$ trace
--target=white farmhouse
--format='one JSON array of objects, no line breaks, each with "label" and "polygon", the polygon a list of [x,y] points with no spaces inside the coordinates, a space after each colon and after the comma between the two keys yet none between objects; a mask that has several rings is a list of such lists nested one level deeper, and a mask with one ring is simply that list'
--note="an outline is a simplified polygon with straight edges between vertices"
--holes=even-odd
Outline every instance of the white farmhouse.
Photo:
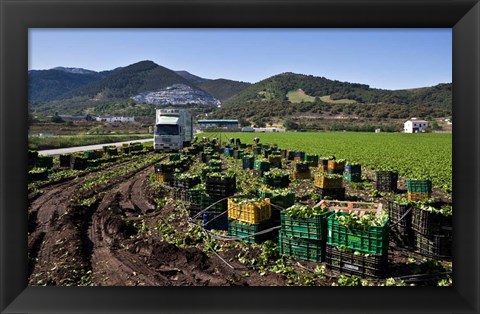
[{"label": "white farmhouse", "polygon": [[427,121],[416,118],[410,118],[412,119],[406,121],[404,124],[404,132],[407,133],[414,133],[425,132],[425,130],[428,126],[428,122]]}]

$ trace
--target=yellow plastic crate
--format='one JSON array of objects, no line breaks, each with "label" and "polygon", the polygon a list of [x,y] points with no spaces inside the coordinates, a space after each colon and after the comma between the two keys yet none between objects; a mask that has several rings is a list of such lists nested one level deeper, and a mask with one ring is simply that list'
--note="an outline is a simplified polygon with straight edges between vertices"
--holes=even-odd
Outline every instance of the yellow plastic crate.
[{"label": "yellow plastic crate", "polygon": [[259,202],[253,202],[244,204],[240,204],[234,203],[230,197],[228,200],[228,218],[236,220],[253,224],[256,224],[271,218],[271,207],[269,198]]},{"label": "yellow plastic crate", "polygon": [[159,172],[155,173],[155,179],[161,183],[168,183],[172,181],[173,181],[173,174],[169,173],[157,173]]},{"label": "yellow plastic crate", "polygon": [[122,143],[122,147],[129,147],[129,143]]},{"label": "yellow plastic crate", "polygon": [[317,168],[319,172],[327,173],[328,171],[328,167],[326,165],[320,164],[319,164]]},{"label": "yellow plastic crate", "polygon": [[327,177],[322,174],[316,174],[314,180],[314,184],[315,186],[323,189],[332,188],[342,188],[343,183],[343,179],[342,177],[338,178],[331,178]]},{"label": "yellow plastic crate", "polygon": [[408,201],[416,201],[431,198],[431,193],[426,193],[412,192],[408,192]]},{"label": "yellow plastic crate", "polygon": [[292,176],[294,180],[302,180],[311,179],[311,172],[300,172],[294,171]]}]

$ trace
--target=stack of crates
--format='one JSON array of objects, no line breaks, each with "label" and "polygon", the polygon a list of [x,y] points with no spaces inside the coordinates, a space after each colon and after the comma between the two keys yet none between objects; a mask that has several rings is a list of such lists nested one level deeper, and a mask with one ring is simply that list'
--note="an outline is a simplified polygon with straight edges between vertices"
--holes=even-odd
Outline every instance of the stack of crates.
[{"label": "stack of crates", "polygon": [[332,159],[328,160],[328,167],[327,172],[330,174],[336,174],[343,175],[345,168],[345,164],[347,163],[343,160],[339,160]]},{"label": "stack of crates", "polygon": [[432,184],[431,180],[412,180],[408,179],[407,181],[408,199],[410,201],[417,201],[431,198],[432,188]]},{"label": "stack of crates", "polygon": [[191,214],[195,214],[201,211],[202,209],[202,196],[205,195],[205,188],[203,184],[199,184],[191,188],[186,191],[186,197],[185,201],[187,204],[187,208]]},{"label": "stack of crates", "polygon": [[355,213],[359,215],[372,211],[378,215],[382,209],[382,205],[375,203],[349,202],[328,201],[322,204],[336,213],[329,216],[328,221],[328,231],[326,249],[326,262],[329,269],[342,273],[364,277],[380,278],[385,276],[388,265],[389,229],[389,221],[387,220],[383,226],[355,227],[342,225],[338,219],[339,217]]},{"label": "stack of crates", "polygon": [[227,214],[228,202],[227,197],[234,195],[236,191],[236,177],[217,173],[210,173],[206,175],[205,184],[205,193],[201,199],[201,205],[203,210],[207,209],[203,214],[205,229],[209,230],[211,229],[224,230],[228,230],[228,219]]},{"label": "stack of crates", "polygon": [[318,163],[319,159],[318,155],[309,155],[305,154],[304,161],[308,163],[310,167],[318,167]]},{"label": "stack of crates", "polygon": [[391,224],[391,233],[392,237],[396,242],[402,246],[412,247],[414,242],[414,236],[412,226],[412,204],[406,200],[399,199],[395,200],[388,200],[388,212]]},{"label": "stack of crates", "polygon": [[317,173],[314,179],[314,186],[316,187],[316,191],[321,199],[323,199],[327,197],[331,199],[341,200],[345,200],[345,189],[343,186],[343,177],[337,174]]},{"label": "stack of crates", "polygon": [[264,173],[270,171],[270,164],[267,159],[256,159],[254,162],[254,175],[256,176],[263,177]]},{"label": "stack of crates", "polygon": [[[316,262],[323,262],[325,259],[325,249],[327,230],[327,218],[330,213],[328,211],[321,215],[313,215],[309,218],[290,217],[286,211],[281,211],[281,229],[279,233],[279,246],[280,254],[291,257]],[[297,207],[302,205],[293,205]]]},{"label": "stack of crates", "polygon": [[344,177],[344,181],[349,182],[361,182],[362,180],[362,176],[361,165],[359,164],[351,164],[347,163],[345,166]]},{"label": "stack of crates", "polygon": [[300,161],[295,163],[295,168],[292,176],[294,180],[300,180],[311,179],[311,174],[308,162]]},{"label": "stack of crates", "polygon": [[256,234],[272,227],[271,212],[270,199],[256,200],[252,200],[229,198],[228,201],[228,235],[230,236],[241,237],[240,240],[248,243],[260,243],[272,238],[273,232],[267,232],[260,234]]},{"label": "stack of crates", "polygon": [[171,183],[173,180],[173,174],[175,170],[175,166],[174,163],[170,162],[166,162],[164,163],[160,163],[154,164],[155,178],[155,179],[161,183]]},{"label": "stack of crates", "polygon": [[390,171],[376,171],[376,190],[380,192],[396,192],[397,190],[398,172]]},{"label": "stack of crates", "polygon": [[440,213],[426,210],[419,206],[413,206],[412,225],[412,229],[414,230],[415,248],[418,253],[428,257],[442,259],[450,259],[452,255],[452,241],[453,237],[452,230],[452,216],[450,215],[446,216]]},{"label": "stack of crates", "polygon": [[265,186],[257,190],[257,196],[263,198],[269,198],[271,205],[271,213],[273,225],[277,226],[280,225],[280,212],[294,205],[295,201],[295,194],[293,191],[286,189],[271,189]]}]

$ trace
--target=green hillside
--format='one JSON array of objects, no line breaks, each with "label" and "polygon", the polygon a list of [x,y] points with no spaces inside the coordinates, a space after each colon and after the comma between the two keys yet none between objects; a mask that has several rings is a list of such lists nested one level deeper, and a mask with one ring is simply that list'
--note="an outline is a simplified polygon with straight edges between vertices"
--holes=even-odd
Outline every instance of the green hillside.
[{"label": "green hillside", "polygon": [[214,80],[209,80],[199,83],[201,84],[196,85],[203,90],[209,93],[223,102],[227,101],[236,95],[244,90],[252,84],[236,81],[224,79],[216,79]]},{"label": "green hillside", "polygon": [[440,84],[435,86],[411,90],[389,90],[375,89],[363,84],[342,82],[314,76],[290,73],[284,73],[261,81],[250,86],[226,102],[222,108],[215,113],[216,118],[244,118],[250,121],[261,121],[266,122],[275,118],[283,119],[308,114],[327,116],[346,115],[366,118],[393,119],[407,118],[413,116],[426,116],[435,117],[448,116],[452,114],[452,84]]}]

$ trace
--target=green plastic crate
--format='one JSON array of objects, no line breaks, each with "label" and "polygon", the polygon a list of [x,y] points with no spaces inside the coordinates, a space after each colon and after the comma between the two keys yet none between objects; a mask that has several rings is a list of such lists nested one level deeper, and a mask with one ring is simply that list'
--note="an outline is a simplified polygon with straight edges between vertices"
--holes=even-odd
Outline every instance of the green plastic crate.
[{"label": "green plastic crate", "polygon": [[[270,198],[270,201],[271,205],[275,205],[285,209],[294,205],[295,201],[295,193],[293,192],[289,192],[288,194],[284,195],[280,195],[276,193],[276,190],[272,190],[258,189],[257,191],[257,195],[262,198]],[[275,208],[275,206],[272,207]]]},{"label": "green plastic crate", "polygon": [[354,173],[344,172],[344,181],[349,182],[360,182],[362,181],[362,177],[361,173]]},{"label": "green plastic crate", "polygon": [[294,218],[289,216],[285,211],[281,211],[280,213],[282,230],[287,236],[292,237],[307,239],[318,240],[325,240],[327,232],[327,219],[330,213],[326,213],[321,215],[314,215],[309,218]]},{"label": "green plastic crate", "polygon": [[270,169],[270,163],[268,161],[256,160],[254,162],[254,169],[257,170],[269,171]]},{"label": "green plastic crate", "polygon": [[432,191],[432,184],[431,180],[407,180],[407,186],[408,192],[419,193],[431,193]]},{"label": "green plastic crate", "polygon": [[337,246],[342,246],[361,252],[373,254],[383,254],[388,250],[389,240],[389,221],[386,222],[385,225],[380,227],[372,226],[366,229],[355,228],[353,229],[349,229],[338,222],[336,218],[339,215],[346,215],[346,213],[340,212],[328,216],[328,230],[327,243]]},{"label": "green plastic crate", "polygon": [[298,238],[293,238],[286,236],[281,230],[279,233],[279,250],[281,255],[289,256],[295,258],[316,262],[320,262],[324,261],[325,257],[324,250],[325,252],[325,241],[304,239]]},{"label": "green plastic crate", "polygon": [[261,231],[271,228],[272,224],[270,220],[264,221],[257,224],[253,224],[243,223],[229,218],[228,227],[228,235],[230,236],[245,237],[239,240],[248,243],[261,243],[265,241],[273,238],[274,234],[273,232],[263,233],[265,234],[253,235]]}]

